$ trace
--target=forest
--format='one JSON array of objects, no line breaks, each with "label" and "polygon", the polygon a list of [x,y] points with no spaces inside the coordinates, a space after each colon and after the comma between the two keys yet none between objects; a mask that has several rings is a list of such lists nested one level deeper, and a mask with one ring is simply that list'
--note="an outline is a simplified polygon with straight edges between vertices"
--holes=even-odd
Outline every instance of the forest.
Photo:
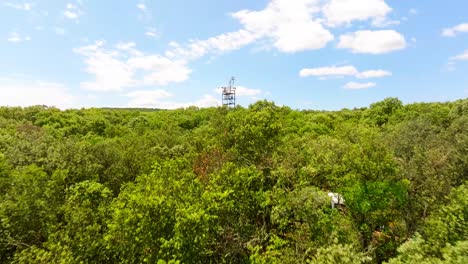
[{"label": "forest", "polygon": [[[48,106],[0,107],[0,263],[324,263],[419,263],[468,263],[468,99],[446,102],[404,104],[397,98],[387,98],[368,107],[335,111],[296,110],[267,101],[259,101],[248,106],[200,108],[192,107],[174,110],[92,108],[62,110]],[[343,196],[344,204],[332,207],[329,192]]]}]

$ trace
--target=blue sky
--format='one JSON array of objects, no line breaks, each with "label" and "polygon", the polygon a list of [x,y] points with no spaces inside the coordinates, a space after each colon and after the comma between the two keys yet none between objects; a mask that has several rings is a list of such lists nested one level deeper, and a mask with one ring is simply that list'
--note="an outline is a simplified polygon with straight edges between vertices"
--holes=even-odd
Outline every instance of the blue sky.
[{"label": "blue sky", "polygon": [[246,0],[148,1],[72,0],[68,1],[48,0],[0,0],[0,105],[21,106],[40,104],[52,105],[63,108],[98,107],[139,107],[176,108],[194,105],[202,107],[219,105],[221,96],[216,88],[226,84],[231,76],[237,77],[238,102],[245,106],[259,99],[266,99],[298,109],[322,109],[329,110],[367,106],[371,103],[391,96],[399,97],[404,103],[453,100],[468,97],[468,2],[464,0],[435,1],[419,0]]}]

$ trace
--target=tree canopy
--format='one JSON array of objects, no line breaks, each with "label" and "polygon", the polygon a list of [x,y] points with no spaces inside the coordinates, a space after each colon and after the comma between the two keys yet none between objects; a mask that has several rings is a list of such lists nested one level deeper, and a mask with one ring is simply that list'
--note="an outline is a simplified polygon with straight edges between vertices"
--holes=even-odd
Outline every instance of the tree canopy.
[{"label": "tree canopy", "polygon": [[[300,111],[266,101],[260,101],[247,107],[163,110],[125,109],[97,109],[63,110],[44,106],[20,107],[0,107],[0,263],[393,263],[468,263],[468,99],[442,103],[417,103],[405,105],[397,98],[388,98],[367,108],[335,111]],[[331,208],[329,192],[342,194],[345,204]]]}]

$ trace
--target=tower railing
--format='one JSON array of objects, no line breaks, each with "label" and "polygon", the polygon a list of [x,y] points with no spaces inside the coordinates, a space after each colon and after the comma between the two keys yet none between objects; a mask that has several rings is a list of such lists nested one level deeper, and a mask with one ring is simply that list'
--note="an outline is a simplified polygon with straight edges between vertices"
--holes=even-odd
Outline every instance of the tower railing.
[{"label": "tower railing", "polygon": [[230,108],[236,106],[236,87],[234,87],[234,83],[235,79],[236,78],[232,77],[229,83],[229,86],[225,87],[221,87],[222,93],[222,102],[223,106],[226,106]]}]

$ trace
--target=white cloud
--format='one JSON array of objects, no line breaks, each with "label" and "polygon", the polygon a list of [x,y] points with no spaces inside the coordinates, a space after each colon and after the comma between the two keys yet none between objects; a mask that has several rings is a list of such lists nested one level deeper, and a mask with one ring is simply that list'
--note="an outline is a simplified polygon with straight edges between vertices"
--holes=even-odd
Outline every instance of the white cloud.
[{"label": "white cloud", "polygon": [[[214,55],[239,49],[259,41],[263,43],[268,42],[279,51],[290,53],[309,50],[320,49],[326,46],[334,37],[323,25],[326,21],[323,16],[326,9],[329,20],[333,21],[333,12],[340,12],[340,5],[333,0],[329,1],[325,9],[323,0],[271,0],[264,9],[258,11],[250,10],[241,10],[230,15],[239,21],[242,27],[238,30],[217,35],[207,39],[197,40],[191,40],[187,43],[181,44],[174,42],[169,43],[169,48],[163,55],[157,54],[144,54],[133,46],[125,48],[105,49],[101,46],[92,45],[74,50],[85,57],[86,71],[96,76],[94,81],[81,83],[83,88],[108,91],[117,90],[140,85],[164,85],[187,80],[192,70],[187,66],[190,61],[195,60],[207,55]],[[352,34],[341,36],[339,48],[349,48],[356,52],[362,52],[378,54],[401,48],[401,44],[392,40],[380,39],[368,42],[363,50],[359,46],[361,37],[367,37],[365,32],[370,32],[372,40],[374,36],[388,35],[392,38],[396,34],[403,39],[403,48],[406,44],[404,38],[397,32],[390,30],[386,31],[359,31]],[[370,19],[384,23],[393,23],[386,20],[386,15],[392,10],[381,0],[365,0],[369,4],[364,7],[360,6],[352,10],[353,14],[343,20],[334,22],[347,23],[356,20],[366,20]],[[136,6],[145,20],[151,15],[150,8],[141,1]],[[158,37],[155,28],[147,27],[144,35],[150,37]],[[371,78],[364,74],[362,78]]]},{"label": "white cloud", "polygon": [[348,24],[355,20],[362,21],[373,19],[377,24],[381,24],[382,22],[386,20],[386,17],[392,10],[385,2],[384,0],[331,0],[324,6],[323,11],[328,24],[331,26],[339,26],[344,24]]},{"label": "white cloud", "polygon": [[450,61],[443,67],[443,71],[452,72],[456,70],[456,63],[454,61]]},{"label": "white cloud", "polygon": [[464,52],[449,59],[452,60],[468,60],[468,50],[465,50]]},{"label": "white cloud", "polygon": [[145,4],[141,3],[139,4],[137,4],[137,8],[143,11],[147,10],[147,8]]},{"label": "white cloud", "polygon": [[340,36],[340,40],[337,47],[343,49],[350,49],[354,53],[381,54],[387,53],[398,50],[404,49],[406,46],[406,41],[403,35],[393,30],[382,30],[376,31],[365,30],[361,31],[358,31]]},{"label": "white cloud", "polygon": [[139,20],[145,23],[147,23],[151,21],[152,17],[152,13],[150,9],[147,5],[143,3],[140,3],[136,5],[137,9],[141,11],[140,12],[138,16]]},{"label": "white cloud", "polygon": [[129,106],[134,107],[144,107],[153,108],[155,104],[161,100],[173,96],[173,95],[168,92],[164,90],[154,90],[148,91],[143,90],[139,91],[135,91],[124,95],[130,98],[129,105]]},{"label": "white cloud", "polygon": [[[253,89],[242,86],[237,86],[236,84],[236,96],[239,97],[247,97],[254,98],[259,95],[263,93],[262,92],[260,89]],[[221,94],[221,88],[217,88],[213,90],[215,91],[214,92],[218,94]]]},{"label": "white cloud", "polygon": [[302,77],[314,76],[323,79],[329,78],[333,77],[338,78],[346,76],[351,76],[355,77],[359,79],[378,78],[384,77],[393,75],[392,73],[387,71],[381,70],[371,70],[360,72],[353,66],[349,65],[345,66],[338,66],[340,67],[334,66],[328,67],[310,68],[306,68],[301,70],[299,74]]},{"label": "white cloud", "polygon": [[392,74],[392,73],[388,71],[382,70],[368,70],[370,71],[365,71],[358,74],[356,77],[360,79],[377,78],[385,77],[393,75]]},{"label": "white cloud", "polygon": [[360,89],[367,89],[373,87],[375,87],[377,84],[373,82],[363,83],[352,82],[348,82],[344,87],[346,89],[351,89],[355,90]]},{"label": "white cloud", "polygon": [[73,11],[67,10],[63,12],[65,13],[64,14],[66,18],[71,19],[77,19],[79,16],[79,14]]},{"label": "white cloud", "polygon": [[67,2],[65,12],[64,10],[63,15],[68,19],[73,20],[77,20],[83,13],[80,8],[76,5],[71,3],[68,3]]},{"label": "white cloud", "polygon": [[14,32],[10,33],[8,38],[7,41],[12,42],[21,42],[22,40],[22,39],[18,33]]},{"label": "white cloud", "polygon": [[146,30],[145,35],[150,38],[154,38],[158,37],[158,33],[156,29],[157,28],[151,27],[147,27]]},{"label": "white cloud", "polygon": [[417,9],[413,8],[412,7],[409,11],[410,14],[413,15],[418,15],[419,13],[419,11]]},{"label": "white cloud", "polygon": [[116,49],[104,49],[104,42],[97,42],[94,44],[74,49],[75,52],[85,57],[86,71],[96,77],[94,81],[81,83],[81,87],[85,89],[100,91],[119,91],[125,88],[140,85],[166,85],[172,83],[181,82],[187,80],[191,71],[187,66],[185,61],[177,60],[172,60],[166,57],[158,55],[147,55],[135,48],[135,43],[120,43],[116,45]]},{"label": "white cloud", "polygon": [[318,49],[323,48],[326,44],[334,39],[333,35],[321,25],[318,19],[314,19],[312,16],[320,11],[320,1],[316,0],[298,0],[294,1],[286,0],[272,0],[265,9],[260,11],[242,10],[232,14],[234,18],[238,19],[245,29],[258,38],[266,38],[272,41],[274,47],[283,52],[294,52]]},{"label": "white cloud", "polygon": [[74,49],[75,52],[85,57],[85,64],[87,65],[86,72],[95,76],[95,80],[91,82],[85,82],[81,83],[81,87],[88,90],[105,91],[121,90],[125,87],[127,87],[133,84],[133,71],[126,63],[118,58],[119,52],[117,51],[108,51],[103,48],[104,42],[97,42],[96,44]]},{"label": "white cloud", "polygon": [[468,50],[465,50],[465,51],[455,56],[451,57],[444,68],[444,70],[449,71],[454,71],[457,69],[456,64],[457,64],[456,61],[468,61]]},{"label": "white cloud", "polygon": [[[136,47],[136,43],[134,42],[121,42],[117,44],[116,43],[115,47],[120,50],[128,51],[134,49]],[[102,42],[98,42],[97,45],[98,43],[101,47],[104,43]]]},{"label": "white cloud", "polygon": [[236,96],[246,96],[253,97],[261,94],[263,92],[259,89],[253,89],[242,86],[236,86]]},{"label": "white cloud", "polygon": [[185,61],[173,61],[166,57],[158,55],[145,55],[141,56],[133,57],[127,61],[127,65],[133,70],[142,70],[147,72],[143,78],[143,84],[148,85],[166,85],[175,82],[182,82],[188,79],[188,77],[191,72],[191,70],[186,67]]},{"label": "white cloud", "polygon": [[246,45],[250,44],[256,40],[256,36],[250,32],[245,30],[239,30],[239,31],[222,34],[205,40],[199,40],[193,41],[186,46],[182,46],[175,42],[170,42],[171,49],[166,52],[166,56],[174,58],[182,58],[192,60],[197,59],[206,55],[209,53],[220,53],[239,49]]},{"label": "white cloud", "polygon": [[320,49],[324,47],[330,41],[334,39],[333,35],[328,31],[324,29],[322,25],[314,22],[306,22],[302,23],[291,23],[283,25],[279,27],[276,33],[276,40],[274,44],[277,49],[284,52],[295,52],[309,50]]},{"label": "white cloud", "polygon": [[244,26],[239,30],[222,34],[203,40],[198,40],[192,41],[186,45],[182,45],[174,42],[170,44],[171,49],[166,52],[166,56],[193,59],[197,59],[210,53],[220,53],[239,49],[260,40],[266,40],[270,41],[274,47],[283,52],[294,52],[317,49],[323,48],[327,43],[334,39],[333,35],[321,25],[318,19],[313,19],[313,15],[320,11],[319,0],[298,0],[294,1],[282,0],[272,0],[265,9],[259,11],[241,10],[230,15],[238,20]]},{"label": "white cloud", "polygon": [[211,95],[204,95],[199,99],[195,101],[196,102],[185,104],[189,106],[206,107],[212,107],[220,105],[220,101],[218,99]]},{"label": "white cloud", "polygon": [[0,80],[0,105],[7,106],[23,106],[21,107],[36,105],[40,105],[55,106],[63,109],[68,108],[76,107],[76,98],[70,94],[68,90],[64,85],[56,83],[37,81],[28,81],[20,80],[22,81],[10,80]]},{"label": "white cloud", "polygon": [[128,105],[129,107],[144,108],[172,109],[184,108],[192,106],[203,107],[210,107],[219,105],[219,100],[211,95],[204,95],[200,98],[192,102],[177,102],[168,100],[164,100],[173,96],[174,95],[164,90],[160,90],[146,91],[142,91],[137,91],[124,95],[130,98]]},{"label": "white cloud", "polygon": [[9,2],[5,2],[4,4],[5,6],[13,8],[19,10],[27,11],[31,11],[33,6],[33,4],[31,3],[24,3],[18,4]]},{"label": "white cloud", "polygon": [[[263,10],[242,10],[232,13],[231,16],[239,21],[242,26],[239,30],[222,34],[203,40],[192,40],[186,44],[181,44],[174,42],[170,43],[170,49],[166,51],[165,56],[172,58],[182,58],[186,60],[194,60],[209,54],[213,54],[236,50],[257,42],[267,43],[281,52],[291,53],[324,48],[334,37],[332,33],[324,27],[324,23],[332,23],[337,25],[346,24],[356,20],[372,20],[373,26],[386,26],[398,24],[400,22],[388,20],[387,15],[393,10],[382,0],[294,0],[271,0]],[[378,54],[405,47],[406,43],[403,37],[398,32],[390,31],[374,31],[371,37],[384,35],[391,38],[397,36],[397,40],[371,40],[368,46],[371,50],[366,52]],[[349,36],[342,36],[343,40],[341,47],[349,46]],[[355,37],[360,37],[362,33],[360,33]],[[358,52],[358,48],[353,49]],[[149,32],[148,36],[153,35]]]},{"label": "white cloud", "polygon": [[317,77],[336,77],[351,76],[355,76],[359,74],[358,70],[353,66],[341,66],[339,67],[335,66],[330,66],[332,67],[309,68],[302,69],[299,74],[302,77],[314,76]]},{"label": "white cloud", "polygon": [[468,33],[468,23],[462,23],[451,28],[447,28],[442,31],[442,36],[447,37],[454,37],[459,33]]},{"label": "white cloud", "polygon": [[11,32],[8,37],[7,40],[9,42],[15,43],[19,43],[25,41],[30,41],[31,39],[31,37],[29,36],[23,36],[20,34],[16,32]]},{"label": "white cloud", "polygon": [[375,19],[372,23],[373,26],[376,27],[382,28],[391,26],[398,25],[401,23],[399,20],[389,20],[385,18],[377,18],[379,19]]}]

